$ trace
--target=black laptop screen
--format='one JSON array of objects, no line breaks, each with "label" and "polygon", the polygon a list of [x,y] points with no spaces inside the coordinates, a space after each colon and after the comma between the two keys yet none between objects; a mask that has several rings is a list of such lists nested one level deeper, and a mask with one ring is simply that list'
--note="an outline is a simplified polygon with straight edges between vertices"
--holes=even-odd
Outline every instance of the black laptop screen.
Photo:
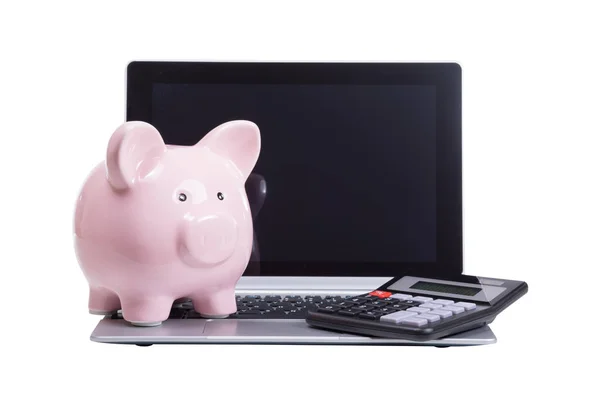
[{"label": "black laptop screen", "polygon": [[259,204],[260,210],[255,210],[255,261],[260,261],[261,266],[247,269],[249,274],[261,273],[277,274],[267,269],[310,263],[363,264],[376,263],[436,263],[436,87],[432,85],[258,84],[211,84],[153,83],[151,120],[169,144],[192,145],[215,126],[230,120],[243,119],[255,122],[261,130],[262,152],[248,185],[266,183],[266,197],[257,202],[248,191],[251,203]]}]

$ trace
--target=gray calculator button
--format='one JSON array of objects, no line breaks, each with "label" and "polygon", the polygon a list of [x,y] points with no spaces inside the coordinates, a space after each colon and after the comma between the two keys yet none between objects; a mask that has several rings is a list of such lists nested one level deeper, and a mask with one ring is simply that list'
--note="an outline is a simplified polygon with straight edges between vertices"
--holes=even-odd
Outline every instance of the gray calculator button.
[{"label": "gray calculator button", "polygon": [[432,309],[436,309],[444,307],[442,306],[444,305],[433,302],[426,302],[428,303],[421,304],[420,307]]},{"label": "gray calculator button", "polygon": [[410,312],[423,313],[429,312],[430,310],[429,308],[419,307],[410,307],[412,308],[408,308],[406,311]]},{"label": "gray calculator button", "polygon": [[385,322],[397,324],[404,319],[416,316],[418,315],[418,313],[405,311],[399,311],[394,313],[383,316],[380,319],[381,322]]},{"label": "gray calculator button", "polygon": [[433,301],[433,303],[442,305],[443,306],[451,305],[454,304],[454,301],[450,300],[441,299],[437,299]]},{"label": "gray calculator button", "polygon": [[458,314],[463,312],[466,310],[462,307],[455,306],[453,305],[449,305],[451,306],[446,306],[439,310],[446,310],[450,311],[454,314]]},{"label": "gray calculator button", "polygon": [[428,324],[428,320],[423,318],[414,317],[410,317],[400,321],[401,324],[406,325],[418,327],[424,326],[424,325]]},{"label": "gray calculator button", "polygon": [[476,304],[475,303],[463,302],[459,302],[455,304],[454,305],[454,306],[461,307],[465,308],[467,311],[472,310],[476,308]]},{"label": "gray calculator button", "polygon": [[452,311],[448,310],[444,310],[442,307],[442,309],[438,309],[432,310],[429,312],[431,314],[438,315],[444,319],[452,316],[453,315]]},{"label": "gray calculator button", "polygon": [[442,316],[429,313],[421,313],[423,314],[419,314],[418,318],[422,318],[427,319],[428,322],[435,322],[441,319],[441,317]]},{"label": "gray calculator button", "polygon": [[426,297],[420,296],[416,296],[411,299],[417,301],[424,302],[422,303],[433,301],[433,298]]},{"label": "gray calculator button", "polygon": [[407,300],[412,299],[412,297],[414,296],[405,294],[397,293],[398,294],[394,294],[390,297],[395,298],[401,300]]}]

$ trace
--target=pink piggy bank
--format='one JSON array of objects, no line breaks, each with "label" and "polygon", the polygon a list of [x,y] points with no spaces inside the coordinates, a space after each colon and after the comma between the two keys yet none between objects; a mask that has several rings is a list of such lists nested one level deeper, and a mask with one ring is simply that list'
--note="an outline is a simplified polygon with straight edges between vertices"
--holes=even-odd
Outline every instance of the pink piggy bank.
[{"label": "pink piggy bank", "polygon": [[251,254],[253,234],[252,218],[244,184],[256,163],[260,152],[260,136],[258,126],[248,121],[232,121],[216,127],[194,146],[166,146],[159,133],[152,125],[142,122],[126,122],[115,131],[109,142],[106,159],[91,172],[78,198],[74,223],[75,249],[79,263],[90,285],[89,311],[94,314],[106,314],[121,309],[125,320],[140,326],[156,326],[168,318],[173,302],[180,298],[191,298],[196,311],[208,318],[223,318],[236,311],[234,287],[247,266]]}]

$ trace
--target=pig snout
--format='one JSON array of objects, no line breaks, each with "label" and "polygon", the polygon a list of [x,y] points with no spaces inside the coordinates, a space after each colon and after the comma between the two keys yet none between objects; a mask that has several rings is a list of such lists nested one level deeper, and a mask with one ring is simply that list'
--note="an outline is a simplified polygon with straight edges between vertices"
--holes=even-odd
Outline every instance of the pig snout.
[{"label": "pig snout", "polygon": [[183,235],[184,259],[188,264],[194,266],[218,264],[228,259],[233,253],[236,247],[237,237],[237,223],[232,217],[226,214],[215,214],[188,221],[187,220]]}]

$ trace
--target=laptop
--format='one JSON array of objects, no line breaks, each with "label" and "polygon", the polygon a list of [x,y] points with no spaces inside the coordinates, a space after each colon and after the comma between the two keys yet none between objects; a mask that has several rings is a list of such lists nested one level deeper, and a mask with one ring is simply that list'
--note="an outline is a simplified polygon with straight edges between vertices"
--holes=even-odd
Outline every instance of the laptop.
[{"label": "laptop", "polygon": [[170,318],[160,326],[149,328],[132,327],[117,313],[101,320],[91,336],[92,341],[146,345],[158,343],[246,343],[423,345],[444,346],[493,344],[497,339],[488,327],[425,343],[351,335],[309,327],[304,320],[307,310],[316,303],[335,303],[347,297],[369,292],[395,276],[449,277],[462,274],[461,103],[461,67],[456,63],[157,62],[132,62],[127,69],[127,120],[143,120],[156,126],[167,144],[194,145],[206,133],[223,122],[242,119],[255,122],[261,130],[262,151],[246,187],[254,221],[254,244],[251,260],[237,287],[238,313],[225,319],[202,319],[185,299],[173,305]]}]

